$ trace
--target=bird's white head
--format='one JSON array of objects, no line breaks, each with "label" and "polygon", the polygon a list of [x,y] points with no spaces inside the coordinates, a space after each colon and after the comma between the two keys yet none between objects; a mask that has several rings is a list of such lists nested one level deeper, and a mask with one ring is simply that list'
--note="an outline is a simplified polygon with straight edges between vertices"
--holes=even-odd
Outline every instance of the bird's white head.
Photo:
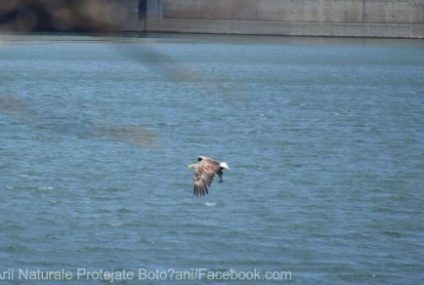
[{"label": "bird's white head", "polygon": [[225,162],[221,162],[220,165],[221,168],[226,169],[230,169],[227,163]]}]

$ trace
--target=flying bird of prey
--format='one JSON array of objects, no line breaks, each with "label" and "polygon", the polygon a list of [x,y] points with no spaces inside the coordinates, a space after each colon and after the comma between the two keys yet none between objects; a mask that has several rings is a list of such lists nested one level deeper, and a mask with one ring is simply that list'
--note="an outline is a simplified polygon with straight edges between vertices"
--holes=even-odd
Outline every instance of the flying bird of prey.
[{"label": "flying bird of prey", "polygon": [[198,156],[198,162],[194,164],[187,166],[192,169],[194,173],[193,181],[194,179],[194,185],[193,194],[197,196],[202,196],[206,195],[216,173],[220,177],[219,183],[223,182],[222,178],[224,169],[229,169],[228,163],[224,162],[220,162],[216,161],[211,158],[203,156]]}]

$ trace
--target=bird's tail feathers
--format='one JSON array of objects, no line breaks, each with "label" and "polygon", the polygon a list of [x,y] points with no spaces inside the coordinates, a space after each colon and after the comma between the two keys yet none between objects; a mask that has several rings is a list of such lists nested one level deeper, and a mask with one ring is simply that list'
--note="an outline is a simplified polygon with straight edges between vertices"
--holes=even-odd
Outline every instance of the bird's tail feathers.
[{"label": "bird's tail feathers", "polygon": [[220,165],[221,168],[226,169],[230,169],[227,163],[225,162],[221,162]]}]

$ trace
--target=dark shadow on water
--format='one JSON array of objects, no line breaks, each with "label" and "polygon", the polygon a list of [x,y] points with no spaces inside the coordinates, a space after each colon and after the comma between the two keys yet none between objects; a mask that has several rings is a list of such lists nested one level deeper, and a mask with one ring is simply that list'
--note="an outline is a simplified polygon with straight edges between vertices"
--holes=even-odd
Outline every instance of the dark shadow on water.
[{"label": "dark shadow on water", "polygon": [[80,138],[93,139],[101,139],[125,143],[150,149],[155,147],[157,139],[154,131],[144,126],[135,124],[120,124],[103,121],[89,121],[85,122],[71,123],[65,118],[59,120],[54,118],[50,118],[45,115],[41,116],[25,101],[15,96],[10,96],[0,95],[0,112],[21,124],[31,125],[31,127],[65,135],[73,135]]}]

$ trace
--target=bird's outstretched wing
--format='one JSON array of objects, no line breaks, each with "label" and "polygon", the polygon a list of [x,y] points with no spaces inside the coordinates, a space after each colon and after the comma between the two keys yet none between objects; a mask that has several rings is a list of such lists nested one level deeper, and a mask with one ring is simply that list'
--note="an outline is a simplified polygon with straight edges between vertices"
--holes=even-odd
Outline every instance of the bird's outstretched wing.
[{"label": "bird's outstretched wing", "polygon": [[219,169],[219,164],[213,160],[204,157],[201,161],[196,164],[194,176],[194,189],[193,193],[197,196],[203,196],[208,194],[208,190],[213,180],[214,175],[216,174]]},{"label": "bird's outstretched wing", "polygon": [[[207,194],[208,194],[208,186],[211,184],[204,180],[205,176],[198,173],[195,173],[194,178],[194,187],[193,194],[197,196],[203,196]],[[206,179],[207,181],[207,176]]]}]

